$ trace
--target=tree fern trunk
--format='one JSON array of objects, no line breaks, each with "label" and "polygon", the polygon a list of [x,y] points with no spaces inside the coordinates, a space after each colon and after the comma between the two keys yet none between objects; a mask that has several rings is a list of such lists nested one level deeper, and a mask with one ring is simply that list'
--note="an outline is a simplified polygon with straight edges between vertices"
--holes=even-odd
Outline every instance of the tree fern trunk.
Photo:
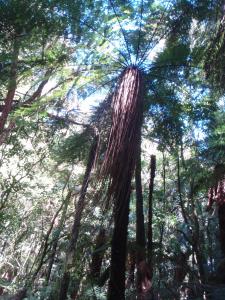
[{"label": "tree fern trunk", "polygon": [[121,196],[117,198],[115,205],[115,221],[114,230],[113,234],[111,248],[112,246],[111,257],[111,262],[110,277],[108,295],[108,300],[125,299],[125,263],[126,259],[127,239],[127,233],[129,210],[130,190],[129,183],[124,189],[124,193],[121,193]]},{"label": "tree fern trunk", "polygon": [[114,229],[112,238],[111,265],[108,295],[108,300],[121,300],[125,299],[125,268],[127,241],[127,235],[129,211],[129,206],[131,187],[131,182],[137,157],[138,147],[138,142],[140,139],[140,130],[142,119],[142,101],[143,85],[141,71],[134,67],[127,67],[121,75],[118,86],[113,96],[112,105],[112,125],[108,144],[103,165],[103,172],[110,177],[109,195],[114,201]]}]

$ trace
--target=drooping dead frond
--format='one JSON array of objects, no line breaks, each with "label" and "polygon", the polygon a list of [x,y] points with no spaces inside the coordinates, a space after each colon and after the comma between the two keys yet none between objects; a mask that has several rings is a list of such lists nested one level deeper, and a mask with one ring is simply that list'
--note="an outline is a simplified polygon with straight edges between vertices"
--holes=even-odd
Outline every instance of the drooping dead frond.
[{"label": "drooping dead frond", "polygon": [[143,84],[141,71],[135,67],[128,67],[122,72],[118,86],[113,96],[112,103],[112,124],[107,148],[103,165],[103,173],[109,175],[112,180],[111,192],[117,190],[122,186],[121,181],[122,179],[127,180],[127,175],[133,173],[135,162],[140,131],[142,116],[142,102]]}]

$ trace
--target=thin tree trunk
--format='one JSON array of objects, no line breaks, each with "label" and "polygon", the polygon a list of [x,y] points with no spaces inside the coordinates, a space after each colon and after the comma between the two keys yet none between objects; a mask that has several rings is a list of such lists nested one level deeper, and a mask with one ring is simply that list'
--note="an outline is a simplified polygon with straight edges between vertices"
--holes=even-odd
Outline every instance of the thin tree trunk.
[{"label": "thin tree trunk", "polygon": [[141,180],[141,146],[139,142],[138,156],[137,157],[135,173],[136,193],[136,243],[137,249],[136,254],[137,252],[136,259],[138,265],[142,260],[145,260],[145,247],[146,243],[145,232],[144,222],[143,203],[142,183]]},{"label": "thin tree trunk", "polygon": [[17,80],[17,69],[19,52],[19,48],[17,39],[15,38],[13,45],[12,61],[11,66],[10,73],[10,77],[8,87],[8,91],[5,100],[2,112],[0,119],[0,135],[1,135],[3,131],[9,114],[11,110],[15,94],[17,85],[16,78]]},{"label": "thin tree trunk", "polygon": [[103,287],[108,279],[109,279],[110,273],[110,267],[108,267],[108,268],[104,270],[104,271],[101,275],[98,281],[98,285],[99,287]]},{"label": "thin tree trunk", "polygon": [[179,154],[178,152],[177,163],[177,187],[179,198],[179,199],[181,210],[182,215],[184,220],[187,225],[188,223],[188,221],[185,210],[184,203],[182,195],[181,183],[180,172],[180,161]]},{"label": "thin tree trunk", "polygon": [[192,211],[191,214],[191,219],[193,220],[192,233],[192,246],[196,256],[196,260],[198,268],[200,280],[201,283],[204,284],[206,280],[206,276],[204,268],[204,264],[205,260],[203,256],[202,246],[200,236],[201,232],[200,231],[200,227],[198,217],[195,208],[195,203],[194,201],[192,188],[191,186],[190,198],[191,202],[191,206],[190,206]]},{"label": "thin tree trunk", "polygon": [[[159,240],[159,263],[158,267],[159,275],[158,283],[158,287],[160,290],[162,275],[162,269],[161,262],[163,255],[163,242],[165,226],[165,221],[163,221],[159,226],[160,235]],[[162,171],[163,171],[162,177],[163,181],[163,201],[162,206],[164,212],[165,206],[166,198],[165,200],[166,194],[166,157],[164,151],[163,154],[163,167]]]},{"label": "thin tree trunk", "polygon": [[59,225],[57,228],[57,234],[58,235],[54,236],[54,240],[52,244],[52,249],[50,255],[49,261],[46,278],[46,285],[48,285],[49,281],[51,275],[52,267],[54,263],[56,253],[59,240],[60,235],[64,224],[68,207],[70,198],[71,198],[71,192],[69,192],[66,197],[62,214],[60,220]]},{"label": "thin tree trunk", "polygon": [[224,203],[218,206],[218,211],[219,227],[219,234],[221,250],[224,257],[225,255],[225,203]]},{"label": "thin tree trunk", "polygon": [[80,229],[81,220],[83,211],[85,206],[85,199],[88,186],[90,179],[91,172],[95,162],[96,158],[98,143],[99,137],[96,135],[92,144],[90,151],[87,165],[83,181],[79,199],[76,206],[73,225],[72,230],[71,237],[66,255],[66,257],[64,269],[63,276],[61,280],[59,295],[58,300],[65,300],[67,297],[67,293],[69,285],[70,279],[70,267],[72,266],[75,255],[76,247],[77,242]]},{"label": "thin tree trunk", "polygon": [[40,256],[40,259],[37,267],[32,277],[31,282],[32,283],[34,282],[37,276],[43,265],[45,257],[46,257],[47,252],[49,245],[49,239],[51,234],[56,220],[59,214],[62,209],[63,205],[61,205],[59,209],[57,211],[53,217],[51,221],[50,226],[45,236],[45,238],[43,242],[39,251],[39,253],[43,252],[42,253]]},{"label": "thin tree trunk", "polygon": [[126,288],[128,289],[133,286],[134,286],[134,281],[135,277],[134,272],[135,274],[136,257],[136,253],[135,249],[131,247],[129,250],[127,259],[128,261],[128,275],[126,283]]},{"label": "thin tree trunk", "polygon": [[149,192],[149,199],[148,218],[148,232],[147,251],[147,257],[150,270],[152,276],[153,268],[152,262],[153,252],[153,231],[152,227],[153,211],[153,198],[154,182],[156,167],[156,157],[155,155],[151,155],[150,166],[150,173]]}]

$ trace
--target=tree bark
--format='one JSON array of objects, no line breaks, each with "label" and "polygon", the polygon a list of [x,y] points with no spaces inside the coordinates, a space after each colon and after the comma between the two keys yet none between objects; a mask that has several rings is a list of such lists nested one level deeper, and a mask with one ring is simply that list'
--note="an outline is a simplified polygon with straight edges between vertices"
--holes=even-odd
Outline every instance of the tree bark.
[{"label": "tree bark", "polygon": [[127,245],[127,236],[128,222],[129,210],[130,194],[130,190],[131,174],[129,179],[128,177],[126,186],[124,186],[116,200],[114,210],[115,218],[115,222],[111,246],[112,244],[111,257],[111,264],[109,285],[108,292],[108,300],[114,300],[116,299],[121,300],[125,299],[125,270],[126,270],[125,266]]},{"label": "tree bark", "polygon": [[54,240],[52,244],[52,247],[49,259],[49,261],[46,278],[46,285],[48,285],[50,279],[52,268],[55,258],[58,244],[60,235],[65,221],[67,209],[68,209],[69,201],[71,197],[71,192],[69,192],[66,197],[62,214],[60,220],[59,225],[57,228],[57,234],[54,238]]},{"label": "tree bark", "polygon": [[156,157],[155,155],[151,155],[150,166],[150,173],[149,192],[149,197],[148,220],[148,232],[147,251],[147,257],[150,270],[152,276],[153,268],[152,262],[153,252],[153,231],[152,226],[153,220],[153,198],[154,182],[156,167]]},{"label": "tree bark", "polygon": [[119,80],[118,85],[112,99],[112,124],[107,148],[103,165],[103,172],[108,176],[111,181],[109,187],[109,196],[113,196],[114,206],[114,229],[112,239],[110,277],[108,291],[108,300],[121,300],[125,299],[125,278],[127,247],[127,236],[129,213],[129,207],[131,188],[131,182],[135,168],[138,150],[138,143],[140,139],[143,110],[143,94],[144,88],[143,84],[142,71],[136,67],[131,66],[126,68],[122,73]]},{"label": "tree bark", "polygon": [[70,267],[72,266],[75,255],[76,247],[77,242],[80,229],[81,220],[83,211],[85,206],[85,199],[88,186],[92,169],[95,163],[96,157],[99,138],[98,135],[95,135],[90,151],[83,181],[79,199],[78,200],[75,211],[73,227],[72,228],[71,237],[66,255],[66,257],[63,276],[61,280],[60,289],[58,300],[66,300],[70,279]]},{"label": "tree bark", "polygon": [[187,216],[185,210],[184,203],[182,195],[181,179],[180,176],[180,161],[179,154],[178,152],[177,163],[177,187],[179,198],[179,199],[181,210],[182,215],[185,223],[188,224],[188,221]]},{"label": "tree bark", "polygon": [[55,222],[59,214],[63,207],[63,203],[58,210],[56,212],[51,221],[50,226],[47,232],[40,248],[39,253],[41,253],[39,262],[37,267],[32,277],[31,282],[32,283],[34,282],[37,276],[43,265],[45,257],[46,257],[48,248],[49,246],[49,242],[50,236],[52,232]]},{"label": "tree bark", "polygon": [[224,257],[225,255],[225,203],[224,203],[218,206],[218,211],[219,227],[219,234],[221,250]]},{"label": "tree bark", "polygon": [[105,245],[106,241],[106,232],[104,228],[101,228],[97,236],[94,250],[92,255],[92,259],[90,267],[90,276],[92,279],[97,280],[100,278],[101,269],[104,253],[105,251],[102,249],[101,248]]},{"label": "tree bark", "polygon": [[137,158],[135,172],[136,193],[136,243],[137,249],[136,254],[137,252],[136,259],[138,265],[142,260],[145,260],[145,248],[146,244],[145,231],[144,223],[143,202],[142,184],[141,179],[141,146],[139,142],[139,146]]},{"label": "tree bark", "polygon": [[126,283],[126,288],[128,289],[133,286],[134,286],[135,273],[136,257],[136,252],[134,248],[130,247],[127,257],[128,271],[128,275]]},{"label": "tree bark", "polygon": [[17,81],[17,70],[19,51],[19,46],[16,37],[13,43],[13,47],[12,60],[10,72],[10,77],[8,87],[8,91],[5,99],[4,104],[2,111],[2,113],[0,119],[0,135],[1,135],[3,131],[9,114],[11,110],[15,94],[17,85],[16,79]]}]

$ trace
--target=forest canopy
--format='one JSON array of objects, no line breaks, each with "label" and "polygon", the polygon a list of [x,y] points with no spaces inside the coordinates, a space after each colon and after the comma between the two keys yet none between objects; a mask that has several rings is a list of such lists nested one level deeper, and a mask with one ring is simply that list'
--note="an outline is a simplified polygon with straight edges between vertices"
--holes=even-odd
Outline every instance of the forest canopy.
[{"label": "forest canopy", "polygon": [[225,299],[225,89],[225,4],[223,0],[51,0],[0,0],[0,299],[23,300],[83,300],[88,299],[127,300]]}]

